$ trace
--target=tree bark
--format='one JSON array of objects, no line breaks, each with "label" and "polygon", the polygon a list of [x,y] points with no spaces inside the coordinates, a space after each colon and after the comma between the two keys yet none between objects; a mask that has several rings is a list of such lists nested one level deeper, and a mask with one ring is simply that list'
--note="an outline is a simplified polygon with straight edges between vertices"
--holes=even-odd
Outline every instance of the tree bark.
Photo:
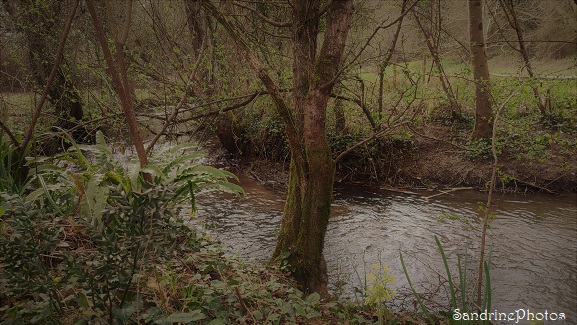
[{"label": "tree bark", "polygon": [[[101,46],[108,68],[108,72],[112,79],[115,90],[120,99],[121,104],[128,126],[130,135],[138,156],[140,166],[144,167],[148,162],[147,156],[142,139],[134,111],[132,98],[132,94],[128,79],[124,57],[124,47],[130,26],[130,15],[132,0],[126,1],[127,9],[127,16],[123,30],[120,39],[117,34],[113,34],[116,52],[116,61],[113,57],[107,41],[105,32],[102,24],[99,18],[92,0],[86,0],[86,4],[90,15],[97,39]],[[150,182],[151,178],[150,174],[144,174],[145,180]]]},{"label": "tree bark", "polygon": [[474,79],[476,92],[475,97],[476,108],[475,113],[475,123],[472,135],[472,139],[490,138],[492,134],[493,117],[492,106],[490,95],[490,79],[485,46],[483,23],[483,0],[469,0],[469,17],[470,43],[472,58],[472,62],[474,69]]},{"label": "tree bark", "polygon": [[199,55],[206,32],[207,28],[206,20],[202,18],[201,5],[201,0],[184,0],[185,6],[185,10],[187,18],[187,23],[189,31],[191,36],[192,48],[195,56]]},{"label": "tree bark", "polygon": [[340,70],[344,49],[353,11],[352,0],[332,1],[327,11],[326,28],[322,47],[318,55],[316,48],[320,15],[319,1],[298,0],[292,3],[293,13],[293,34],[294,56],[293,66],[294,106],[291,110],[282,96],[277,85],[271,77],[269,72],[251,50],[246,41],[210,1],[203,2],[203,6],[223,25],[235,43],[248,59],[251,66],[266,87],[273,100],[276,110],[284,122],[285,129],[291,152],[289,187],[277,243],[271,261],[286,260],[293,271],[293,275],[306,293],[317,292],[327,296],[327,278],[326,265],[322,255],[326,230],[330,213],[335,165],[325,133],[326,125],[326,110],[329,97]]},{"label": "tree bark", "polygon": [[[304,104],[303,133],[303,142],[304,147],[302,167],[294,166],[296,162],[291,163],[291,172],[295,169],[296,173],[290,175],[289,194],[277,243],[272,261],[285,257],[287,251],[290,255],[288,257],[289,264],[294,267],[294,276],[306,292],[318,292],[327,296],[327,286],[326,265],[323,258],[324,239],[330,214],[335,166],[326,136],[326,108],[341,62],[352,15],[352,1],[334,1],[327,13],[327,24],[322,47],[315,61],[312,73],[308,79],[309,85]],[[298,14],[300,9],[309,8],[310,1],[294,1],[297,14],[293,23],[297,26],[302,25],[303,19],[310,20],[309,16]],[[297,60],[295,54],[295,70],[304,62]],[[295,50],[299,47],[295,37]],[[318,24],[318,17],[314,23]],[[311,69],[305,65],[304,69]],[[301,211],[294,211],[299,207]],[[287,204],[293,201],[293,205]]]}]

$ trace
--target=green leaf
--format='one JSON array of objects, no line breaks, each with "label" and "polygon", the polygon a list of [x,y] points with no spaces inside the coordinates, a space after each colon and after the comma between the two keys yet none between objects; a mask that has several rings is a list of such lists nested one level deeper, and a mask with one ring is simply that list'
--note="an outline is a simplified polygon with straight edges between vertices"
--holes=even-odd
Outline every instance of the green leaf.
[{"label": "green leaf", "polygon": [[301,304],[295,303],[294,307],[296,312],[296,315],[301,316],[306,316],[306,313],[305,309],[300,305]]},{"label": "green leaf", "polygon": [[197,145],[191,142],[186,142],[169,148],[168,152],[173,153],[178,153],[182,150],[192,148],[196,148],[197,146]]},{"label": "green leaf", "polygon": [[81,291],[78,295],[78,306],[85,308],[87,308],[90,306],[88,300],[88,299],[84,293],[82,292]]},{"label": "green leaf", "polygon": [[35,201],[37,199],[45,193],[43,188],[38,188],[26,196],[26,201],[29,202]]},{"label": "green leaf", "polygon": [[447,259],[441,244],[440,241],[436,235],[434,236],[435,240],[444,263],[445,269],[447,275],[449,286],[449,290],[451,297],[452,308],[456,308],[458,306],[456,302],[456,297],[451,274],[448,264]]},{"label": "green leaf", "polygon": [[315,292],[311,294],[305,299],[306,302],[310,304],[315,305],[320,301],[320,295],[317,293]]},{"label": "green leaf", "polygon": [[179,157],[171,161],[163,170],[164,173],[168,173],[174,166],[177,166],[186,161],[190,161],[201,157],[205,155],[204,154],[200,152],[192,152],[194,153],[187,154]]},{"label": "green leaf", "polygon": [[169,316],[168,317],[168,321],[174,323],[189,323],[195,321],[201,320],[206,318],[206,314],[205,316],[200,310],[194,310],[194,311],[186,313],[174,313]]},{"label": "green leaf", "polygon": [[131,188],[134,192],[140,193],[141,187],[139,184],[140,168],[139,162],[130,161],[127,164],[128,175],[130,180]]},{"label": "green leaf", "polygon": [[431,325],[434,325],[435,323],[432,318],[429,311],[423,303],[419,295],[414,288],[408,273],[403,257],[402,252],[400,252],[400,259],[403,270],[404,273],[407,279],[409,286],[421,309],[429,321]]},{"label": "green leaf", "polygon": [[224,325],[228,324],[225,319],[220,318],[216,318],[218,319],[215,319],[209,322],[208,325]]},{"label": "green leaf", "polygon": [[149,164],[142,168],[141,168],[140,172],[144,173],[148,173],[151,174],[152,177],[158,177],[162,180],[166,180],[168,178],[167,176],[158,166]]}]

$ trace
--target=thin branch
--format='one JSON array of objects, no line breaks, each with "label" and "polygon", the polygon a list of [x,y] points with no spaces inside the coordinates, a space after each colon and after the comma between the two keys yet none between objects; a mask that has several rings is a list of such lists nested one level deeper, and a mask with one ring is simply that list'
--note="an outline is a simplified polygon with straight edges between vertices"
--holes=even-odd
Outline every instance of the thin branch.
[{"label": "thin branch", "polygon": [[9,128],[1,121],[0,122],[0,126],[6,133],[10,139],[16,149],[17,148],[19,147],[19,144],[17,140]]},{"label": "thin branch", "polygon": [[211,1],[204,1],[202,4],[206,11],[210,13],[225,29],[238,48],[247,58],[251,66],[270,94],[275,104],[274,106],[279,115],[283,120],[289,143],[291,147],[291,151],[296,152],[300,148],[301,144],[297,141],[298,137],[298,133],[293,120],[293,116],[288,104],[282,96],[279,87],[272,78],[268,69],[264,66],[256,55],[252,51],[250,47],[240,35],[237,30],[217,8]]},{"label": "thin branch", "polygon": [[343,65],[338,72],[334,75],[333,79],[326,83],[321,86],[321,88],[325,88],[329,86],[338,80],[346,68],[353,64],[361,55],[364,51],[369,45],[380,29],[386,29],[394,25],[399,21],[403,19],[419,1],[415,1],[409,8],[396,19],[392,22],[386,25],[381,25],[386,22],[386,20],[373,31],[359,51],[353,58],[349,63]]},{"label": "thin branch", "polygon": [[412,128],[409,126],[406,127],[413,133],[421,137],[445,143],[455,147],[462,150],[468,151],[472,151],[473,149],[468,148],[451,142],[441,139],[423,134],[416,131]]},{"label": "thin branch", "polygon": [[330,94],[332,95],[330,97],[347,101],[353,102],[359,106],[362,110],[370,124],[371,124],[371,128],[375,131],[379,128],[378,127],[375,122],[371,115],[371,113],[362,100],[339,95]]},{"label": "thin branch", "polygon": [[170,116],[166,120],[161,130],[153,139],[146,150],[146,154],[148,155],[160,137],[166,130],[168,127],[177,116],[179,111],[184,105],[189,94],[189,89],[194,79],[196,74],[199,69],[200,64],[206,50],[208,41],[208,34],[205,35],[201,48],[200,52],[197,57],[194,67],[188,77],[188,81],[184,88],[184,92],[179,103],[174,109]]},{"label": "thin branch", "polygon": [[34,129],[42,109],[57,73],[61,62],[63,58],[63,54],[65,43],[71,28],[71,26],[79,4],[79,0],[76,0],[70,12],[59,43],[53,66],[46,84],[44,88],[39,101],[33,113],[32,118],[24,138],[17,150],[21,159],[34,133]]},{"label": "thin branch", "polygon": [[389,132],[398,127],[408,123],[408,121],[406,121],[393,126],[375,133],[368,137],[362,140],[340,153],[334,160],[335,164],[339,161],[345,156],[351,152],[355,149]]},{"label": "thin branch", "polygon": [[290,22],[278,22],[271,19],[265,16],[256,9],[250,6],[241,4],[237,1],[233,1],[233,4],[240,7],[248,10],[254,13],[261,19],[265,22],[275,27],[283,28],[285,27],[289,27],[293,24],[289,21]]},{"label": "thin branch", "polygon": [[487,231],[490,214],[490,210],[492,201],[492,196],[495,186],[497,165],[498,163],[498,156],[496,150],[497,140],[496,136],[497,130],[497,122],[501,112],[510,99],[516,94],[516,90],[513,90],[504,102],[500,106],[498,110],[496,111],[493,124],[491,143],[491,149],[494,161],[493,162],[491,179],[489,189],[486,206],[484,211],[483,226],[481,237],[481,242],[477,285],[478,290],[477,293],[477,304],[481,304],[482,285],[483,273],[484,257],[486,238],[486,231]]},{"label": "thin branch", "polygon": [[177,123],[182,123],[210,116],[217,115],[221,113],[229,111],[246,106],[247,105],[253,101],[259,94],[260,93],[257,93],[253,94],[243,102],[236,104],[230,106],[225,108],[204,113],[193,116],[185,119],[179,120],[178,119]]}]

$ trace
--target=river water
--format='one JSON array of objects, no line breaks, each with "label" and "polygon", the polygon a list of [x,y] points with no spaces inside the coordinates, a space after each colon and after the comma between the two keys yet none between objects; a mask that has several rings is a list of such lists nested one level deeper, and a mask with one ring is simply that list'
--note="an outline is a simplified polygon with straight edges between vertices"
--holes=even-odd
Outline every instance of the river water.
[{"label": "river water", "polygon": [[[486,200],[486,194],[473,191],[458,191],[428,199],[433,193],[408,194],[361,186],[337,185],[330,223],[327,232],[324,253],[328,265],[330,286],[334,294],[355,298],[362,289],[366,272],[375,263],[389,266],[397,281],[389,286],[400,293],[391,305],[408,309],[414,308],[398,253],[402,252],[410,276],[418,292],[428,299],[428,304],[433,308],[448,304],[445,269],[434,239],[435,234],[439,237],[449,261],[453,277],[458,283],[457,256],[466,257],[471,298],[478,267],[477,263],[480,244],[479,205]],[[554,323],[577,324],[577,195],[564,196],[495,194],[492,212],[496,216],[488,232],[488,243],[493,244],[491,272],[492,294],[492,311],[510,313],[520,309],[529,309],[533,313],[565,313],[568,320]],[[265,261],[273,251],[285,197],[283,190],[262,184],[247,176],[241,176],[240,183],[247,193],[242,199],[218,194],[199,197],[197,218],[205,224],[211,233],[241,257],[256,261]],[[460,216],[459,220],[440,222],[438,218],[445,215]]]}]

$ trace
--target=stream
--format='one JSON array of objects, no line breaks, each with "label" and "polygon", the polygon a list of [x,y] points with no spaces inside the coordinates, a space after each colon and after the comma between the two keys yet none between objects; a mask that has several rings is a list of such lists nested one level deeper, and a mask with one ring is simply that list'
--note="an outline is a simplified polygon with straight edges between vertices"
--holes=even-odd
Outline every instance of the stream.
[{"label": "stream", "polygon": [[[397,308],[414,309],[413,299],[398,255],[402,252],[412,283],[434,309],[447,310],[448,299],[445,268],[433,236],[438,236],[446,253],[453,277],[458,287],[457,255],[467,262],[468,295],[472,298],[476,296],[472,290],[477,275],[480,235],[478,206],[486,200],[486,194],[475,191],[458,191],[428,199],[434,193],[406,194],[371,187],[336,185],[331,218],[325,242],[324,255],[328,266],[330,288],[335,295],[356,299],[363,286],[365,275],[374,263],[388,265],[397,282],[389,285],[399,293],[391,305]],[[491,269],[492,305],[490,311],[509,313],[522,309],[535,313],[565,313],[567,320],[553,323],[577,324],[577,195],[573,194],[563,196],[494,194],[492,212],[496,217],[492,222],[486,239],[492,246]],[[238,198],[221,194],[207,195],[198,198],[198,212],[196,218],[202,222],[211,234],[240,256],[253,261],[265,261],[273,252],[286,192],[270,185],[264,185],[247,176],[239,175],[241,185],[247,193],[244,197]],[[458,216],[459,220],[438,221],[440,216]],[[525,320],[518,324],[529,324]]]}]

